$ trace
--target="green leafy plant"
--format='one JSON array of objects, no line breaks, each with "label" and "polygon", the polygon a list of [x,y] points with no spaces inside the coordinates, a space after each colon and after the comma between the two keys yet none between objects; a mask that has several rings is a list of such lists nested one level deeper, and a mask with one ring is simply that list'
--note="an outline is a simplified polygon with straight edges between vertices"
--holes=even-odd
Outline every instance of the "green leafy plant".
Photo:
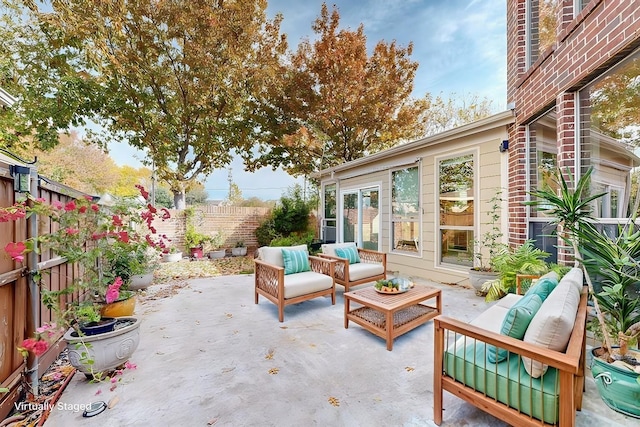
[{"label": "green leafy plant", "polygon": [[240,248],[245,247],[245,245],[244,241],[240,240],[236,242],[235,246],[236,248]]},{"label": "green leafy plant", "polygon": [[495,257],[506,249],[507,245],[501,242],[503,234],[499,226],[500,216],[502,190],[500,188],[490,200],[491,208],[487,214],[489,219],[487,223],[489,229],[478,238],[473,240],[473,245],[474,251],[473,256],[477,264],[472,269],[486,272],[495,271]]},{"label": "green leafy plant", "polygon": [[549,271],[549,267],[545,261],[550,254],[539,249],[534,246],[533,241],[527,240],[524,244],[515,249],[505,248],[494,256],[494,268],[499,274],[498,279],[485,283],[482,289],[486,294],[485,301],[494,301],[501,298],[507,294],[515,292],[516,286],[516,279],[518,274],[537,275],[541,275]]}]

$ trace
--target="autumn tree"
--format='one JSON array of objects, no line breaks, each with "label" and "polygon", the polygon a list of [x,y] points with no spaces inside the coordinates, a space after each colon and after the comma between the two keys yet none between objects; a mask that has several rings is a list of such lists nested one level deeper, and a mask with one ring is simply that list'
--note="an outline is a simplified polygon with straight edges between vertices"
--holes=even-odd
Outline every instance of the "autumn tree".
[{"label": "autumn tree", "polygon": [[262,145],[259,153],[246,153],[250,168],[266,166],[281,166],[292,175],[307,175],[314,171],[356,159],[389,147],[402,140],[406,140],[422,135],[422,128],[419,116],[424,107],[424,102],[411,99],[413,81],[418,64],[410,59],[413,46],[399,47],[395,41],[388,43],[381,41],[376,44],[370,56],[367,51],[366,38],[362,24],[355,31],[339,29],[340,12],[335,8],[330,12],[325,3],[312,28],[318,38],[313,42],[304,40],[281,68],[282,81],[265,96],[271,96],[270,110],[265,116],[269,129],[279,128],[278,142],[269,146]]},{"label": "autumn tree", "polygon": [[445,98],[441,95],[434,97],[427,93],[425,96],[426,108],[423,112],[421,120],[424,127],[424,132],[425,136],[432,135],[487,117],[492,114],[492,101],[487,98],[482,98],[477,95],[470,94],[457,96],[455,93],[450,94],[449,98]]},{"label": "autumn tree", "polygon": [[60,133],[69,134],[70,128],[84,125],[95,116],[95,111],[101,91],[97,81],[89,78],[86,68],[82,66],[78,50],[60,48],[64,43],[62,34],[46,22],[39,22],[36,16],[24,8],[24,4],[36,8],[32,1],[24,2],[17,0],[0,0],[0,86],[18,100],[11,108],[0,108],[0,146],[12,150],[33,147],[46,150],[58,145]]},{"label": "autumn tree", "polygon": [[[38,170],[38,174],[55,181],[89,194],[98,195],[111,191],[116,185],[120,177],[120,169],[109,156],[109,155],[98,147],[82,140],[77,133],[72,132],[68,135],[60,134],[58,144],[53,148],[48,150],[34,149],[22,149],[15,147],[14,150],[22,157],[26,159],[37,158],[36,166]],[[131,188],[135,191],[132,183]]]},{"label": "autumn tree", "polygon": [[177,208],[184,208],[187,183],[230,163],[234,150],[250,150],[253,144],[271,136],[261,132],[252,119],[256,94],[273,73],[272,69],[287,46],[279,32],[280,16],[271,22],[265,18],[266,0],[183,0],[152,2],[121,1],[60,0],[52,2],[53,12],[40,12],[40,23],[53,27],[64,36],[61,50],[75,51],[91,69],[89,78],[100,85],[100,98],[99,122],[108,133],[148,153],[148,163],[154,162],[158,177],[170,184]]}]

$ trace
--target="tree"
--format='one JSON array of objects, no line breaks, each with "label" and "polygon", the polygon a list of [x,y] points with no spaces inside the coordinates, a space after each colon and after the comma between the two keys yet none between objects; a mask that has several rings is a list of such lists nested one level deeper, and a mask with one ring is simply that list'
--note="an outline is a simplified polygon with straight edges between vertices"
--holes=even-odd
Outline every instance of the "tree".
[{"label": "tree", "polygon": [[389,147],[400,141],[416,137],[423,134],[419,116],[425,105],[423,101],[410,99],[415,74],[418,64],[410,59],[412,44],[404,48],[392,43],[378,42],[370,57],[367,52],[366,38],[362,24],[356,31],[338,30],[340,17],[336,7],[331,13],[323,3],[320,15],[312,27],[318,38],[315,42],[303,41],[280,69],[281,81],[269,88],[270,103],[264,119],[268,129],[278,129],[277,141],[271,146],[262,146],[259,155],[247,151],[245,157],[250,169],[266,166],[281,166],[292,175],[307,175],[314,171],[358,158]]},{"label": "tree", "polygon": [[286,48],[285,40],[279,34],[280,16],[271,22],[265,18],[266,0],[237,0],[233,1],[183,0],[154,2],[73,0],[60,0],[52,3],[53,13],[39,13],[40,21],[56,28],[64,43],[58,50],[75,52],[92,68],[88,78],[100,85],[100,123],[108,133],[148,153],[148,163],[155,162],[158,177],[170,184],[177,208],[184,208],[186,184],[231,162],[233,150],[248,150],[263,137],[272,138],[253,122],[254,101],[273,72],[270,71]]},{"label": "tree", "polygon": [[472,94],[459,96],[453,92],[447,100],[440,94],[434,100],[431,94],[426,94],[425,99],[427,106],[422,118],[425,132],[425,135],[433,135],[483,118],[491,115],[492,111],[491,105],[492,101],[487,98],[481,98],[477,95]]},{"label": "tree", "polygon": [[69,134],[70,127],[85,125],[94,115],[101,91],[97,81],[90,78],[79,57],[77,49],[66,49],[61,47],[64,43],[61,33],[47,21],[38,21],[36,15],[21,6],[22,2],[35,9],[33,1],[2,0],[0,7],[0,86],[18,100],[11,108],[0,108],[0,146],[13,150],[34,147],[45,150],[58,145],[60,133]]},{"label": "tree", "polygon": [[[37,158],[36,164],[39,174],[78,190],[91,194],[98,195],[110,192],[116,185],[121,176],[119,168],[109,156],[109,155],[99,148],[84,141],[74,131],[69,135],[60,134],[59,143],[53,148],[47,151],[39,149],[14,149],[24,159]],[[135,192],[134,183],[131,183],[131,189]],[[134,195],[134,193],[125,195]]]},{"label": "tree", "polygon": [[239,187],[233,180],[232,174],[232,170],[230,167],[228,174],[229,192],[227,198],[228,203],[231,205],[238,205],[243,201],[242,193]]}]

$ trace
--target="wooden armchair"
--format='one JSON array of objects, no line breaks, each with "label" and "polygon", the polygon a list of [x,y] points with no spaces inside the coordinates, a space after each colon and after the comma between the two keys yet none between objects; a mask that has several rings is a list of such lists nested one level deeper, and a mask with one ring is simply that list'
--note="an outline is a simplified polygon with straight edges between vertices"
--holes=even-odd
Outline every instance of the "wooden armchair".
[{"label": "wooden armchair", "polygon": [[[258,304],[259,294],[278,306],[279,321],[284,322],[284,306],[323,296],[330,295],[332,300],[332,305],[335,305],[334,261],[313,256],[308,256],[306,244],[292,247],[263,247],[258,250],[258,258],[254,260],[255,264],[255,304]],[[304,257],[308,262],[308,271],[304,265],[299,272],[294,267],[293,272],[288,271],[289,263],[285,266],[285,259],[283,255],[283,250],[288,251],[305,251]]]},{"label": "wooden armchair", "polygon": [[[350,287],[383,279],[386,279],[386,253],[370,250],[358,248],[352,243],[346,243],[324,244],[321,247],[322,253],[318,256],[336,261],[334,273],[335,283],[344,286],[345,292],[349,292]],[[357,261],[342,257],[335,251],[345,249],[352,248],[351,251],[356,251],[357,255]]]}]

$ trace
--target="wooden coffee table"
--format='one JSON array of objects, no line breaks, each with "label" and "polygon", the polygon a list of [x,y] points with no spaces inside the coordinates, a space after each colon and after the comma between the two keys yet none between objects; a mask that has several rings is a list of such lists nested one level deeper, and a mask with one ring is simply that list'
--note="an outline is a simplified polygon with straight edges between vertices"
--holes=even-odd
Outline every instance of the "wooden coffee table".
[{"label": "wooden coffee table", "polygon": [[[417,284],[405,293],[393,294],[382,294],[377,292],[373,286],[362,289],[344,293],[345,315],[344,325],[347,329],[350,319],[372,333],[386,340],[387,350],[392,351],[393,339],[425,323],[440,314],[442,310],[441,290]],[[435,306],[422,303],[435,297]],[[358,303],[358,308],[350,309],[351,302]]]}]

